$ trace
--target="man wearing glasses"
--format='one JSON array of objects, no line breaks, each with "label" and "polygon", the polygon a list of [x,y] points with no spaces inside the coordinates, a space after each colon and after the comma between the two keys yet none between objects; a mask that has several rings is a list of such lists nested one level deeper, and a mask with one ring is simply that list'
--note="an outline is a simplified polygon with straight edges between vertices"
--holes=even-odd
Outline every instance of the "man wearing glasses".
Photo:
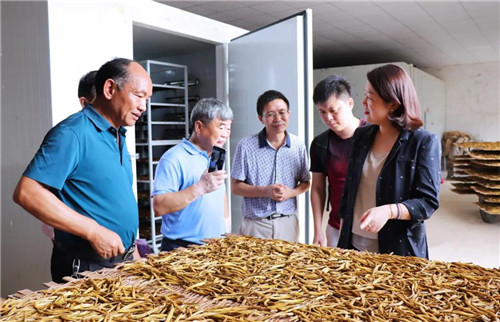
[{"label": "man wearing glasses", "polygon": [[275,90],[270,90],[263,93],[257,100],[257,111],[259,121],[264,125],[264,129],[258,133],[241,139],[236,149],[231,174],[232,192],[236,195],[243,196],[241,234],[262,238],[275,239],[297,242],[299,233],[296,202],[296,197],[308,190],[310,183],[310,175],[306,147],[302,140],[296,136],[287,132],[290,112],[288,99],[281,93]]}]

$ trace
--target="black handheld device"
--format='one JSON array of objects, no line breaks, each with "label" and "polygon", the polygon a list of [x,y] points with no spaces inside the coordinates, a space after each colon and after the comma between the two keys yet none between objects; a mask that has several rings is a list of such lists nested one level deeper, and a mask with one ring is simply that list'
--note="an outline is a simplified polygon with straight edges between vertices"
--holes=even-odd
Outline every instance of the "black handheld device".
[{"label": "black handheld device", "polygon": [[208,171],[209,172],[217,171],[218,170],[222,170],[224,165],[226,152],[225,149],[215,146],[214,146],[211,153],[209,162]]}]

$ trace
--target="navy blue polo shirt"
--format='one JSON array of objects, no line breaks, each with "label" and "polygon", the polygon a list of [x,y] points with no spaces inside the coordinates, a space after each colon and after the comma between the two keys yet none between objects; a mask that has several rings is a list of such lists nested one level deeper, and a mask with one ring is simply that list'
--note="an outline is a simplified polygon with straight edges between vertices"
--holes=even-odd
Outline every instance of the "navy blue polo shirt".
[{"label": "navy blue polo shirt", "polygon": [[[72,115],[59,123],[48,132],[39,149],[25,171],[23,175],[50,187],[51,192],[55,194],[65,204],[77,212],[94,220],[99,224],[115,232],[120,236],[125,248],[129,247],[135,239],[138,226],[138,211],[137,204],[132,188],[133,183],[131,161],[126,145],[125,134],[126,130],[121,126],[119,130],[120,148],[117,143],[117,130],[90,105],[86,105],[83,110]],[[74,246],[81,246],[89,243],[76,236],[57,230],[54,237],[58,242]]]}]

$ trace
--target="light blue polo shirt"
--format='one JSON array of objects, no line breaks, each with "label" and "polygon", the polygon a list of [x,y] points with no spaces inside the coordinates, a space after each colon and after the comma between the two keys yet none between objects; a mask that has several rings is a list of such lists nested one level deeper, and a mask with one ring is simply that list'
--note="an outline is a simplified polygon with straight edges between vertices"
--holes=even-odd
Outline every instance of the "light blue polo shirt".
[{"label": "light blue polo shirt", "polygon": [[[224,200],[225,186],[211,192],[203,195],[195,200],[182,210],[162,216],[161,234],[166,237],[173,240],[180,239],[194,243],[202,243],[201,239],[220,237],[224,232]],[[152,196],[184,190],[200,180],[203,173],[207,168],[209,159],[206,151],[201,150],[188,140],[183,139],[183,141],[165,152],[158,163],[156,171]]]},{"label": "light blue polo shirt", "polygon": [[[77,212],[95,220],[99,224],[115,232],[121,237],[124,247],[128,248],[135,239],[138,226],[138,211],[137,204],[132,188],[132,176],[131,161],[126,145],[125,134],[126,130],[121,126],[119,130],[120,140],[120,150],[118,146],[116,136],[116,129],[106,120],[90,105],[86,105],[83,110],[72,115],[59,123],[48,132],[39,149],[25,171],[23,175],[50,187],[52,192],[63,202]],[[56,230],[55,235],[56,241],[75,246],[89,244],[85,240],[70,234]]]}]

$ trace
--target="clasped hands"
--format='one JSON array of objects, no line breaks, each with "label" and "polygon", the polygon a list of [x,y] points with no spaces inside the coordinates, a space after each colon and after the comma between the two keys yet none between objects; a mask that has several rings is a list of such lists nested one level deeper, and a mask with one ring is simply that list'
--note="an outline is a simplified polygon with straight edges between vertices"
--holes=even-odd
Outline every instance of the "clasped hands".
[{"label": "clasped hands", "polygon": [[270,191],[269,194],[271,199],[276,201],[281,202],[289,198],[290,198],[290,191],[292,190],[285,185],[283,184],[273,184],[268,186]]}]

